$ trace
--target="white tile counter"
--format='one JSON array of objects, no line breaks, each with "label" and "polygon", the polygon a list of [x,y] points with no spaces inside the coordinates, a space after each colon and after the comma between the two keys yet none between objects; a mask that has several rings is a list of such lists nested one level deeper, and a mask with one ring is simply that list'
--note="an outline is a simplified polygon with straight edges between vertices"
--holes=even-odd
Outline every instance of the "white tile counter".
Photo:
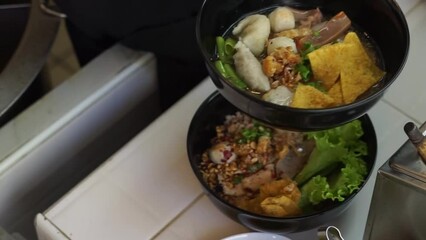
[{"label": "white tile counter", "polygon": [[[107,240],[125,239],[188,240],[196,239],[213,240],[250,230],[229,219],[213,206],[204,194],[189,165],[186,153],[186,135],[191,118],[203,100],[216,89],[210,79],[206,79],[192,91],[161,116],[53,206],[37,216],[36,225],[40,240],[59,239],[88,240],[98,239]],[[426,33],[423,28],[426,24],[426,1],[401,1],[401,6],[407,16],[411,34],[411,51],[405,68],[401,74],[382,99],[368,113],[374,124],[378,140],[378,154],[375,170],[367,184],[353,201],[351,207],[342,215],[329,224],[340,227],[345,239],[353,240],[362,239],[363,235],[377,170],[407,139],[402,127],[410,120],[420,124],[426,120],[426,82],[424,71]],[[293,240],[306,239],[316,239],[316,230],[287,235]]]}]

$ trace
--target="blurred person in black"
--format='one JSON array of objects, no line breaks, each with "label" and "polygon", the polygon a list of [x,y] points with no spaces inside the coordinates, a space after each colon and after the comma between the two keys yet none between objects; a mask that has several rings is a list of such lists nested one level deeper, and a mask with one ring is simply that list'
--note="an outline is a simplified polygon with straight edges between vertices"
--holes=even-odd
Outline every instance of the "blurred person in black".
[{"label": "blurred person in black", "polygon": [[117,42],[133,49],[152,52],[156,55],[162,109],[166,109],[208,75],[196,42],[195,31],[196,15],[202,4],[202,0],[169,1],[165,0],[154,0],[150,1],[142,0],[56,0],[56,4],[67,16],[67,28],[77,56],[81,66],[83,66],[99,54]]}]

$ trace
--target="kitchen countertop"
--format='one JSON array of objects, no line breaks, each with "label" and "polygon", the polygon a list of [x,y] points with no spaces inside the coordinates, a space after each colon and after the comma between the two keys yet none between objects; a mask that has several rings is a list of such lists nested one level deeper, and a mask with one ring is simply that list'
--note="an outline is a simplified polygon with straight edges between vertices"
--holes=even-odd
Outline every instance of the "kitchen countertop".
[{"label": "kitchen countertop", "polygon": [[[55,239],[153,239],[157,240],[176,239],[190,240],[201,239],[208,240],[219,239],[250,230],[226,217],[208,200],[192,171],[186,155],[186,135],[192,116],[203,100],[216,89],[210,79],[206,79],[145,129],[54,205],[36,217],[36,226],[40,240]],[[423,27],[426,23],[426,1],[418,0],[400,1],[400,5],[406,15],[411,34],[410,52],[405,68],[395,82],[387,91],[384,96],[368,113],[375,127],[378,143],[378,151],[377,160],[373,174],[365,186],[356,197],[348,210],[330,223],[341,230],[345,239],[362,239],[371,199],[377,170],[407,139],[402,127],[406,122],[412,121],[419,125],[426,120],[426,83],[422,69],[426,55],[426,32]],[[286,236],[292,239],[316,239],[316,229]]]}]

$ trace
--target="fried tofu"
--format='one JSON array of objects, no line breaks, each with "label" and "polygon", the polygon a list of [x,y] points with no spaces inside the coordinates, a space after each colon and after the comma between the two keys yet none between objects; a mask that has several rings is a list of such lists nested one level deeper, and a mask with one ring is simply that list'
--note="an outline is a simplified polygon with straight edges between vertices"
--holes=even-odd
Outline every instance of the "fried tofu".
[{"label": "fried tofu", "polygon": [[[381,70],[369,56],[366,51],[359,38],[355,32],[349,32],[342,42],[324,46],[308,54],[313,74],[315,79],[320,81],[334,100],[334,105],[339,105],[352,103],[363,93],[383,78],[385,72]],[[305,105],[312,101],[312,96],[303,102],[305,107],[314,108],[318,106],[316,100],[313,106]],[[296,105],[300,104],[301,100],[297,100]],[[322,97],[319,101],[325,101]],[[328,102],[322,102],[325,104]]]},{"label": "fried tofu", "polygon": [[354,32],[350,32],[345,37],[343,43],[348,45],[347,46],[344,53],[345,58],[350,60],[342,63],[340,75],[341,86],[344,103],[350,103],[356,100],[356,98],[380,80],[384,76],[385,72],[378,68],[373,61],[368,55],[358,37]]},{"label": "fried tofu", "polygon": [[313,74],[315,77],[315,79],[321,81],[322,85],[328,90],[333,86],[339,77],[340,73],[341,66],[341,62],[340,62],[343,58],[339,56],[342,52],[344,45],[338,44],[334,44],[332,45],[327,45],[320,48],[308,54],[308,57],[310,61]]},{"label": "fried tofu", "polygon": [[291,107],[300,108],[326,108],[331,106],[335,103],[334,99],[327,94],[319,90],[312,86],[303,84],[298,84],[291,103]]},{"label": "fried tofu", "polygon": [[344,104],[342,91],[341,86],[341,85],[340,81],[337,81],[328,91],[328,95],[334,99],[334,105],[336,106]]}]

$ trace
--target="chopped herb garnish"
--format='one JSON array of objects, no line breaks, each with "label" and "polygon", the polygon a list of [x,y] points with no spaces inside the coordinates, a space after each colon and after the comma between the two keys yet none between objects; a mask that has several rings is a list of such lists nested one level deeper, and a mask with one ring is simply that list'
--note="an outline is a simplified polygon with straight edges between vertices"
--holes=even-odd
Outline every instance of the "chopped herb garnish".
[{"label": "chopped herb garnish", "polygon": [[237,142],[242,143],[246,143],[254,141],[257,141],[259,137],[263,136],[267,136],[270,137],[271,135],[271,129],[263,126],[255,122],[253,127],[249,128],[246,128],[242,130],[241,131],[242,138]]},{"label": "chopped herb garnish", "polygon": [[302,79],[305,83],[309,81],[311,79],[312,73],[312,72],[308,56],[307,55],[311,52],[317,49],[313,44],[309,43],[305,43],[301,52],[302,59],[300,63],[296,65],[296,71],[299,72]]},{"label": "chopped herb garnish", "polygon": [[314,87],[322,92],[326,92],[326,89],[325,88],[320,81],[314,81],[312,82],[307,82],[306,84]]},{"label": "chopped herb garnish", "polygon": [[296,71],[298,71],[299,72],[301,76],[303,81],[308,81],[310,79],[311,75],[311,70],[309,66],[302,64],[304,63],[300,63],[296,65]]},{"label": "chopped herb garnish", "polygon": [[303,58],[307,60],[307,55],[313,51],[317,49],[317,47],[315,47],[312,43],[308,43],[308,42],[304,44],[301,54]]},{"label": "chopped herb garnish", "polygon": [[241,183],[241,182],[243,179],[243,175],[239,174],[235,175],[234,174],[232,181],[233,184],[235,185]]}]

